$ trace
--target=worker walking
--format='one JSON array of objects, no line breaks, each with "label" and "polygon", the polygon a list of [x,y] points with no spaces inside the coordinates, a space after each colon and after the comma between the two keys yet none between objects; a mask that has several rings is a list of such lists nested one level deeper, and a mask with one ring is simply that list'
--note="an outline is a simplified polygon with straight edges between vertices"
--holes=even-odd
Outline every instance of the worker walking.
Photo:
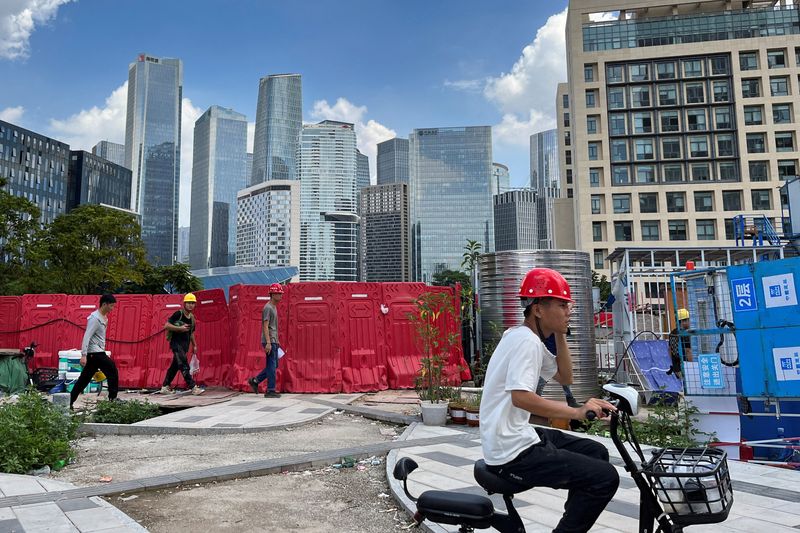
[{"label": "worker walking", "polygon": [[171,315],[164,326],[173,356],[172,362],[167,372],[160,392],[165,395],[174,392],[169,386],[179,370],[185,381],[187,387],[195,395],[203,394],[204,390],[197,385],[191,375],[188,358],[190,353],[197,354],[197,346],[195,338],[196,320],[193,314],[197,301],[195,295],[187,292],[183,300],[183,308]]},{"label": "worker walking", "polygon": [[81,346],[81,359],[82,371],[70,394],[70,407],[72,411],[74,403],[90,382],[96,372],[101,371],[105,374],[108,382],[108,398],[112,401],[116,399],[118,391],[118,372],[115,364],[105,352],[106,336],[106,331],[109,315],[115,306],[116,300],[112,294],[105,294],[100,297],[99,308],[89,315],[87,319],[87,326]]},{"label": "worker walking", "polygon": [[262,332],[261,343],[266,355],[266,366],[255,378],[251,377],[247,381],[253,392],[257,394],[259,384],[266,379],[267,383],[267,390],[264,396],[268,398],[277,398],[281,396],[276,390],[276,375],[278,364],[280,346],[278,336],[278,316],[277,307],[283,296],[284,290],[281,284],[276,283],[269,286],[270,299],[265,305],[262,311]]}]

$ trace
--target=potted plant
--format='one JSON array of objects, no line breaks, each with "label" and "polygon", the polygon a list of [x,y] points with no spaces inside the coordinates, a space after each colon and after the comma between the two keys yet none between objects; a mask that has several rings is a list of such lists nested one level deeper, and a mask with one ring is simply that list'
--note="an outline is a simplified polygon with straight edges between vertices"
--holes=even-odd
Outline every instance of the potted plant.
[{"label": "potted plant", "polygon": [[472,394],[469,398],[465,400],[465,406],[466,422],[468,426],[473,427],[479,426],[479,415],[482,393],[478,392],[477,394]]},{"label": "potted plant", "polygon": [[452,394],[448,405],[451,419],[453,423],[461,425],[466,424],[466,419],[465,404],[463,399],[461,396],[461,392],[460,387],[456,388],[453,388],[453,394]]},{"label": "potted plant", "polygon": [[416,299],[416,311],[407,316],[414,327],[417,340],[422,356],[415,380],[415,387],[419,396],[423,422],[427,425],[445,425],[447,415],[448,401],[452,394],[452,387],[448,385],[447,364],[451,351],[457,346],[458,340],[457,335],[443,331],[440,326],[446,317],[454,314],[451,296],[447,293],[424,293]]}]

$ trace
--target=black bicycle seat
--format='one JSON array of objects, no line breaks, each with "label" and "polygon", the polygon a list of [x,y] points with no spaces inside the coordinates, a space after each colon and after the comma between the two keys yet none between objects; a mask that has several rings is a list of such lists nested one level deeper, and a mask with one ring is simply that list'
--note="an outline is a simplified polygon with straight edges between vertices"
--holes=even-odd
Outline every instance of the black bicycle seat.
[{"label": "black bicycle seat", "polygon": [[489,528],[494,511],[493,505],[490,499],[484,496],[464,493],[431,490],[421,494],[416,504],[418,513],[434,522],[455,525],[460,525],[464,524],[479,529]]},{"label": "black bicycle seat", "polygon": [[485,489],[490,494],[500,494],[504,495],[515,494],[528,490],[530,487],[524,486],[514,482],[508,481],[491,472],[483,459],[476,461],[474,468],[474,476],[479,485]]}]

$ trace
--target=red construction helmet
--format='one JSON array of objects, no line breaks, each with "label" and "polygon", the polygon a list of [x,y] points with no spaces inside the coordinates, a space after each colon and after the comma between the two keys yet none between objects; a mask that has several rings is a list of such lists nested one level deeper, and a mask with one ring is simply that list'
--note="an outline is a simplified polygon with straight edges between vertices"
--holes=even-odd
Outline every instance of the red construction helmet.
[{"label": "red construction helmet", "polygon": [[284,290],[282,285],[278,283],[274,283],[269,286],[269,294],[283,294]]},{"label": "red construction helmet", "polygon": [[544,298],[554,298],[569,301],[573,301],[571,297],[571,289],[566,279],[557,271],[547,268],[534,268],[527,273],[522,282],[519,293],[519,297],[523,299]]}]

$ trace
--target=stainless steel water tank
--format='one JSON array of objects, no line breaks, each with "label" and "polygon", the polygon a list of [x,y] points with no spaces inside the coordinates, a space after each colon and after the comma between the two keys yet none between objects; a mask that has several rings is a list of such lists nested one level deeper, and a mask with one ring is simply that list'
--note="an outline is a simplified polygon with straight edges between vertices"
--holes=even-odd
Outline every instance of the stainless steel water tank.
[{"label": "stainless steel water tank", "polygon": [[[575,305],[570,325],[571,335],[567,340],[572,355],[574,380],[572,390],[578,400],[583,401],[599,394],[597,363],[594,331],[590,257],[588,253],[574,250],[517,250],[483,254],[480,258],[480,287],[479,291],[483,343],[497,341],[505,329],[522,323],[524,314],[517,295],[522,278],[531,268],[544,267],[559,271],[570,284]],[[553,381],[545,389],[544,396],[551,399],[564,401],[564,394],[559,384]]]}]

